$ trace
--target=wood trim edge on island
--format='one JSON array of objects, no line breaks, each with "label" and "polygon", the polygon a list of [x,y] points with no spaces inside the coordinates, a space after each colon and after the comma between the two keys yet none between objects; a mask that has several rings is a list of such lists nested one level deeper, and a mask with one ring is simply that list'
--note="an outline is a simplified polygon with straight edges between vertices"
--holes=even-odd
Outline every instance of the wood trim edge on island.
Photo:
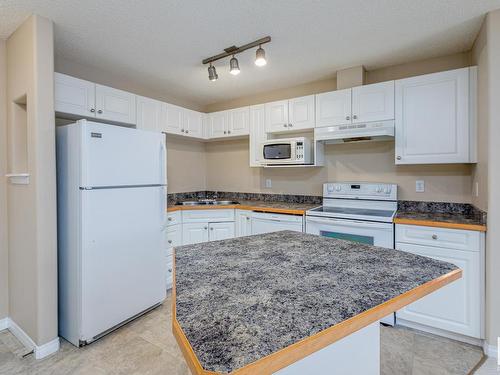
[{"label": "wood trim edge on island", "polygon": [[[342,322],[295,343],[232,372],[233,375],[251,375],[255,374],[270,375],[343,338],[379,320],[390,313],[395,311],[462,277],[462,269],[457,269],[448,273],[415,288]],[[219,375],[220,373],[205,370],[201,365],[193,349],[176,318],[175,306],[175,255],[174,264],[172,297],[173,311],[173,332],[192,373],[196,375]]]},{"label": "wood trim edge on island", "polygon": [[413,219],[399,218],[394,218],[393,221],[396,224],[416,225],[421,226],[433,227],[453,229],[470,230],[475,231],[486,232],[487,228],[486,225],[469,224],[455,223],[451,223],[439,221],[433,221]]}]

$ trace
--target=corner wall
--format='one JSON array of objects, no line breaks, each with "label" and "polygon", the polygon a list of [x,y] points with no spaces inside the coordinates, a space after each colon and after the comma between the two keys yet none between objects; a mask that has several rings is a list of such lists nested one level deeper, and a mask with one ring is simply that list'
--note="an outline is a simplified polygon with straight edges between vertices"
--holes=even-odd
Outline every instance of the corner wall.
[{"label": "corner wall", "polygon": [[7,228],[7,213],[6,178],[4,177],[7,172],[7,160],[6,123],[7,119],[6,114],[6,44],[4,40],[0,40],[0,320],[8,316],[8,251]]},{"label": "corner wall", "polygon": [[8,183],[7,190],[8,211],[9,283],[9,317],[39,346],[58,338],[57,317],[57,238],[56,205],[55,142],[55,132],[53,82],[53,26],[51,21],[38,16],[32,16],[15,31],[7,40],[7,91],[8,173],[30,173],[29,184],[19,185]]}]

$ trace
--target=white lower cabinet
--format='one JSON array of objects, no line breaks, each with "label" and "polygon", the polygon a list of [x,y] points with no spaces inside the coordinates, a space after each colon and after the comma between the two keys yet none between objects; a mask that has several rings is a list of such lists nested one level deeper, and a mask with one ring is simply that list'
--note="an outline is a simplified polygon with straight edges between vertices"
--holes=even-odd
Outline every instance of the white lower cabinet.
[{"label": "white lower cabinet", "polygon": [[461,278],[407,306],[397,312],[397,322],[404,325],[418,324],[417,328],[423,328],[428,327],[478,339],[484,338],[484,285],[485,281],[484,268],[484,234],[480,232],[461,230],[401,225],[396,225],[396,249],[407,252],[455,264],[463,271]]},{"label": "white lower cabinet", "polygon": [[179,222],[181,216],[179,212],[167,213],[166,245],[166,249],[165,253],[166,261],[165,260],[166,268],[166,289],[172,288],[173,282],[173,249],[174,247],[182,245],[182,226]]},{"label": "white lower cabinet", "polygon": [[201,223],[183,223],[182,228],[183,226],[182,233],[183,241],[183,245],[194,244],[198,243],[207,242],[209,238],[208,229],[208,223],[199,222]]},{"label": "white lower cabinet", "polygon": [[252,234],[251,229],[252,231],[251,220],[251,211],[245,210],[236,210],[235,215],[235,223],[236,237],[238,237],[247,236]]},{"label": "white lower cabinet", "polygon": [[228,239],[235,237],[235,222],[223,222],[221,223],[209,223],[209,241],[214,241]]}]

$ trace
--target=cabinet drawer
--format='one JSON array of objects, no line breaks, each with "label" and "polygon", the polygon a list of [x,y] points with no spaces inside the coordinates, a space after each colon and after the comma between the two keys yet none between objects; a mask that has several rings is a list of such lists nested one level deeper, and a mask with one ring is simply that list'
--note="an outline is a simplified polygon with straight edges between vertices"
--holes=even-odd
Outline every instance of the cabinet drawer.
[{"label": "cabinet drawer", "polygon": [[180,225],[172,225],[167,227],[167,248],[170,249],[176,246],[181,246],[182,244],[182,226]]},{"label": "cabinet drawer", "polygon": [[169,226],[177,224],[180,224],[182,221],[182,216],[181,211],[176,211],[172,212],[168,212],[167,215],[167,225]]},{"label": "cabinet drawer", "polygon": [[234,209],[213,209],[211,210],[186,210],[182,211],[182,219],[183,223],[218,222],[230,221],[234,221]]},{"label": "cabinet drawer", "polygon": [[406,243],[427,246],[446,248],[465,251],[479,251],[481,246],[481,233],[474,231],[440,228],[397,224],[395,234],[396,242]]}]

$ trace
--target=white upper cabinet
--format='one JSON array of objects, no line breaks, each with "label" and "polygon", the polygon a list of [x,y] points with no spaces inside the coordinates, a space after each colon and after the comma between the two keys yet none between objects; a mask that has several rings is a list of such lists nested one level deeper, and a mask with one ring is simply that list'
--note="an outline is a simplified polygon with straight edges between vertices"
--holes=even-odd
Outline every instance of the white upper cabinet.
[{"label": "white upper cabinet", "polygon": [[161,117],[162,103],[156,100],[145,97],[137,96],[137,128],[139,129],[157,131],[161,131],[160,121]]},{"label": "white upper cabinet", "polygon": [[394,120],[395,116],[394,105],[394,81],[385,82],[361,86],[352,88],[352,123],[361,123],[379,121]]},{"label": "white upper cabinet", "polygon": [[96,108],[95,107],[95,84],[91,82],[58,73],[55,73],[55,111],[62,113],[87,117],[95,117]]},{"label": "white upper cabinet", "polygon": [[136,95],[132,94],[128,92],[96,84],[96,117],[100,119],[123,123],[136,124]]},{"label": "white upper cabinet", "polygon": [[182,127],[184,130],[184,134],[194,137],[199,138],[203,138],[202,119],[202,113],[196,111],[185,109],[183,116],[183,120],[184,126]]},{"label": "white upper cabinet", "polygon": [[250,134],[249,138],[250,150],[250,167],[261,167],[261,158],[262,157],[260,149],[261,142],[267,140],[265,128],[265,105],[259,105],[251,106],[249,111],[250,115]]},{"label": "white upper cabinet", "polygon": [[234,136],[245,135],[249,135],[249,107],[244,107],[235,109],[229,111],[229,125],[228,134]]},{"label": "white upper cabinet", "polygon": [[167,133],[176,134],[184,134],[183,119],[183,108],[178,106],[173,105],[166,103],[162,104],[161,126],[161,130]]},{"label": "white upper cabinet", "polygon": [[351,89],[345,89],[319,94],[316,95],[316,127],[331,126],[346,124],[351,122],[352,103],[351,102]]},{"label": "white upper cabinet", "polygon": [[396,164],[475,163],[475,132],[476,68],[464,68],[455,70],[425,75],[396,81]]},{"label": "white upper cabinet", "polygon": [[288,102],[289,123],[288,125],[291,130],[311,129],[315,127],[315,96],[313,95],[306,96],[292,99],[291,98]]},{"label": "white upper cabinet", "polygon": [[210,137],[213,138],[223,137],[227,136],[227,132],[229,128],[229,115],[228,111],[223,111],[219,112],[209,113]]},{"label": "white upper cabinet", "polygon": [[274,132],[287,131],[289,122],[288,100],[283,100],[265,104],[266,124],[266,132]]}]

